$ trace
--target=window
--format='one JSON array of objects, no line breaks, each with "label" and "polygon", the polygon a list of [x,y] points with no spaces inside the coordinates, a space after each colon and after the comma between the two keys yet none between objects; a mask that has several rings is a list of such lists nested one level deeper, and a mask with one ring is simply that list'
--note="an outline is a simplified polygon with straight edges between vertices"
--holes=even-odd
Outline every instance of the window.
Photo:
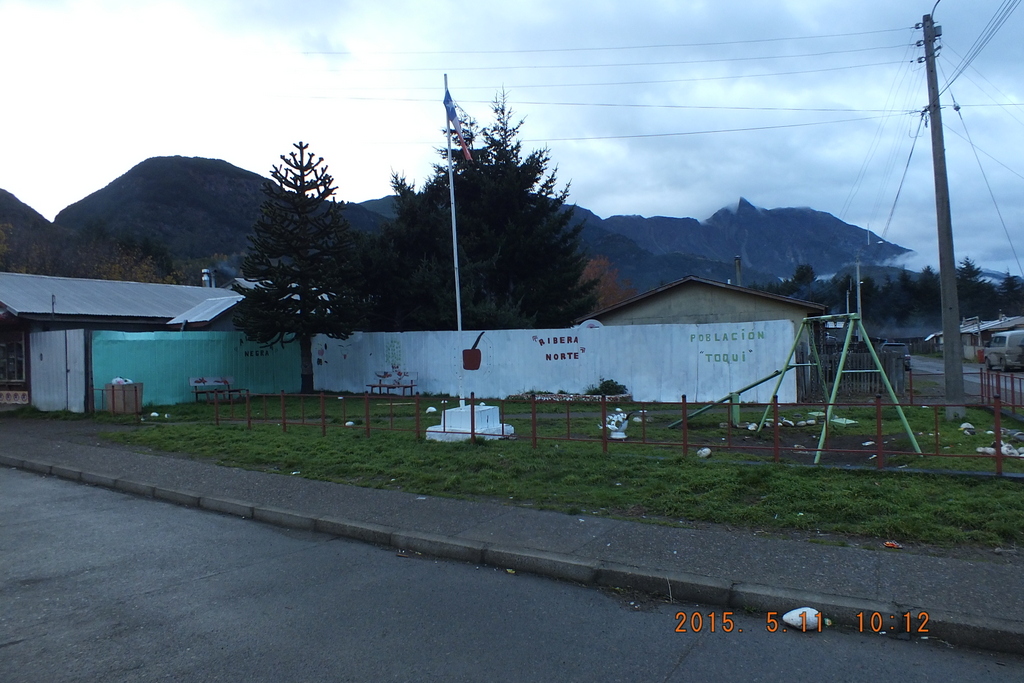
[{"label": "window", "polygon": [[23,334],[17,333],[0,336],[0,382],[11,383],[25,382],[25,355]]}]

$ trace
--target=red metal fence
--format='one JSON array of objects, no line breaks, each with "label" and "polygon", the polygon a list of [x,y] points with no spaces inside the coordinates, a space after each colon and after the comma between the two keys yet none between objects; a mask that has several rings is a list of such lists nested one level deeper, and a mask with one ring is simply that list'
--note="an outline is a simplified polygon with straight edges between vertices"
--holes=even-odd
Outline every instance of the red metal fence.
[{"label": "red metal fence", "polygon": [[[501,424],[510,424],[516,432],[508,437],[529,442],[534,449],[543,441],[598,443],[603,450],[633,447],[654,447],[658,453],[677,453],[689,457],[703,449],[711,449],[717,457],[811,464],[817,460],[829,466],[877,469],[919,467],[917,457],[963,459],[955,462],[961,470],[978,471],[976,464],[988,463],[984,470],[1003,476],[1006,464],[1010,473],[1024,475],[1024,459],[1003,454],[1003,408],[1016,413],[1021,394],[1020,378],[990,373],[981,376],[983,403],[994,409],[970,436],[956,424],[945,421],[946,403],[903,404],[915,427],[914,437],[922,453],[915,451],[894,405],[878,396],[867,402],[825,403],[712,405],[689,403],[684,395],[678,403],[650,403],[594,397],[536,397],[482,401],[471,395],[466,402],[472,409],[483,404],[498,406]],[[417,438],[425,437],[427,427],[440,422],[440,413],[426,411],[431,406],[437,411],[456,406],[457,399],[415,396],[329,395],[280,394],[249,394],[237,400],[213,401],[214,422],[244,423],[249,430],[259,424],[278,424],[284,432],[293,427],[317,427],[325,437],[329,430],[349,429],[369,438],[375,432],[409,432]],[[622,441],[609,437],[608,416],[624,412],[628,437]],[[948,446],[953,435],[964,443]],[[1001,393],[1008,392],[1011,401],[1004,404]],[[693,416],[699,408],[709,408],[702,416]],[[470,440],[484,437],[471,430]]]}]

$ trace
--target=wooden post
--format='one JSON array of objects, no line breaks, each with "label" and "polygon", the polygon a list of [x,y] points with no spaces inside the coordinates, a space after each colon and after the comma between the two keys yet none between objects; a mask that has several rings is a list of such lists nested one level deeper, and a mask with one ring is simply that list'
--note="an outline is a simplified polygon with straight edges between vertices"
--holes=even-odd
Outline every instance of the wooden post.
[{"label": "wooden post", "polygon": [[603,453],[607,453],[608,448],[607,407],[606,396],[602,393],[601,400],[601,423],[602,445],[602,449]]},{"label": "wooden post", "polygon": [[322,436],[326,437],[326,408],[324,392],[322,390],[320,393],[320,406],[321,420]]},{"label": "wooden post", "polygon": [[683,456],[686,457],[688,453],[688,426],[687,422],[688,418],[687,399],[685,394],[681,396],[681,420],[682,440]]},{"label": "wooden post", "polygon": [[778,396],[773,394],[772,400],[773,422],[773,459],[775,463],[780,463],[780,441]]},{"label": "wooden post", "polygon": [[369,395],[364,391],[364,412],[365,434],[368,438],[370,435],[370,412]]},{"label": "wooden post", "polygon": [[420,420],[420,393],[416,391],[414,400],[415,420],[415,438],[418,440],[420,437],[420,429],[421,425]]},{"label": "wooden post", "polygon": [[537,449],[537,422],[536,399],[536,394],[531,394],[531,440],[533,449]]},{"label": "wooden post", "polygon": [[884,469],[884,451],[883,438],[882,413],[881,394],[876,394],[875,398],[876,418],[876,457],[877,461],[876,466],[879,470]]},{"label": "wooden post", "polygon": [[280,395],[281,419],[282,431],[287,433],[287,420],[286,409],[285,394],[284,390],[281,390]]},{"label": "wooden post", "polygon": [[995,421],[994,426],[996,455],[995,453],[996,473],[997,476],[1002,476],[1003,472],[1002,469],[1003,459],[1001,429],[1001,397],[998,393],[994,395],[994,417]]}]

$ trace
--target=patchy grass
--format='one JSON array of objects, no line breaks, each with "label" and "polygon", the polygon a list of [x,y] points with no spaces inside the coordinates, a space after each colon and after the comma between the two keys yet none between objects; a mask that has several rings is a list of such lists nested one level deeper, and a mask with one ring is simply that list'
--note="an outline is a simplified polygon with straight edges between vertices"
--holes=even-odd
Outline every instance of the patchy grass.
[{"label": "patchy grass", "polygon": [[[678,449],[629,442],[617,444],[604,454],[599,443],[541,441],[535,450],[527,440],[448,444],[418,440],[411,432],[374,432],[367,438],[361,429],[332,428],[324,438],[316,428],[297,426],[284,433],[277,425],[256,425],[251,432],[239,425],[169,424],[112,435],[111,439],[211,459],[222,464],[376,488],[393,488],[420,494],[489,499],[574,513],[585,512],[675,524],[704,521],[760,528],[835,532],[942,545],[971,544],[994,546],[1024,541],[1024,498],[1020,483],[1004,480],[923,474],[739,464],[723,459],[708,461],[682,456]],[[371,421],[387,422],[392,415],[372,412]],[[565,431],[564,421],[550,428]]]}]

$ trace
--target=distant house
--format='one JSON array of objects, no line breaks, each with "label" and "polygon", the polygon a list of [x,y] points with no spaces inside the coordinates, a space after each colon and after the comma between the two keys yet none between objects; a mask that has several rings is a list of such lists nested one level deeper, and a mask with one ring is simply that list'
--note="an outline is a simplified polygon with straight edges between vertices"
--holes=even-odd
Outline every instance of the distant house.
[{"label": "distant house", "polygon": [[692,276],[688,276],[590,314],[576,321],[596,320],[604,325],[693,324],[720,323],[737,323],[788,319],[794,323],[794,334],[799,330],[804,318],[823,315],[827,309],[824,305]]},{"label": "distant house", "polygon": [[173,330],[233,331],[229,312],[241,297],[220,289],[162,284],[68,278],[0,272],[0,404],[31,404],[50,410],[61,407],[71,410],[84,410],[92,400],[92,379],[90,375],[91,333],[102,331],[127,332],[151,332]]}]

